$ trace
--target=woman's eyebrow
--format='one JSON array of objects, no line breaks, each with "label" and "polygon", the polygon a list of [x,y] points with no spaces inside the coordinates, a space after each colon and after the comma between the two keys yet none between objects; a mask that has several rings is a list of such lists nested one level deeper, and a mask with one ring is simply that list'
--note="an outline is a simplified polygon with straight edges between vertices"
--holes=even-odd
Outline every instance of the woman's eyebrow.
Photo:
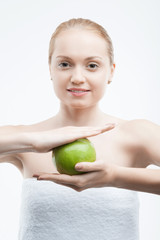
[{"label": "woman's eyebrow", "polygon": [[[101,57],[97,56],[91,56],[84,59],[86,60],[90,60],[94,58],[96,58],[103,59]],[[73,59],[67,56],[64,56],[60,55],[55,58],[63,58],[71,60]]]}]

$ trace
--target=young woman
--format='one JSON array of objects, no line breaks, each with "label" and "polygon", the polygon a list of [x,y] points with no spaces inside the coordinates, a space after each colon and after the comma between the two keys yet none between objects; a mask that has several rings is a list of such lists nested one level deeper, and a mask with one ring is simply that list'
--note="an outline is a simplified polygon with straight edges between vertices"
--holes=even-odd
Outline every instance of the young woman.
[{"label": "young woman", "polygon": [[[160,126],[146,120],[136,120],[128,121],[106,114],[99,109],[98,102],[103,96],[108,85],[112,80],[115,68],[112,41],[104,28],[93,21],[79,18],[66,21],[58,26],[51,39],[49,49],[49,66],[51,78],[55,92],[60,101],[60,108],[58,114],[47,120],[33,125],[5,126],[0,128],[0,162],[9,162],[17,166],[24,176],[20,224],[19,239],[28,240],[74,239],[95,240],[102,239],[117,240],[121,239],[128,240],[139,240],[138,225],[138,203],[137,190],[156,194],[160,194],[160,170],[146,169],[149,164],[160,165]],[[80,163],[74,167],[79,171],[86,171],[87,173],[81,175],[71,176],[58,173],[52,161],[52,148],[84,137],[88,138],[93,144],[96,150],[96,161],[92,163]]]}]

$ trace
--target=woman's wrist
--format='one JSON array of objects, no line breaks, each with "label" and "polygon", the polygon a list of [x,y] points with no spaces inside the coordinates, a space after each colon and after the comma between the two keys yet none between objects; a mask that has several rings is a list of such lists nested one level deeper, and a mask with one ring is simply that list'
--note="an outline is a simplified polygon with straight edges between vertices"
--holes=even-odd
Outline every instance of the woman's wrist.
[{"label": "woman's wrist", "polygon": [[119,175],[119,168],[121,168],[117,165],[111,165],[110,170],[109,168],[110,174],[110,178],[109,176],[110,181],[108,182],[109,184],[109,186],[114,187],[118,187]]},{"label": "woman's wrist", "polygon": [[19,150],[22,152],[36,152],[35,145],[35,138],[33,137],[33,133],[31,132],[22,132],[18,134],[17,139],[17,143],[19,143]]}]

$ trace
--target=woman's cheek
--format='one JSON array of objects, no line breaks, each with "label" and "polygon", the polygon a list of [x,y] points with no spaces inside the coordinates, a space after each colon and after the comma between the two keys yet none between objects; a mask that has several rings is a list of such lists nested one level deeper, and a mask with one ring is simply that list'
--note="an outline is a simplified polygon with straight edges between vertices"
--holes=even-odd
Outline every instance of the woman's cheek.
[{"label": "woman's cheek", "polygon": [[94,81],[94,92],[99,99],[102,98],[105,93],[107,85],[107,81],[106,76],[104,79],[104,76],[99,76],[99,78]]},{"label": "woman's cheek", "polygon": [[107,84],[107,78],[106,74],[102,73],[98,73],[94,75],[94,78],[93,76],[91,83],[92,81],[92,85],[93,84],[98,88],[104,88]]}]

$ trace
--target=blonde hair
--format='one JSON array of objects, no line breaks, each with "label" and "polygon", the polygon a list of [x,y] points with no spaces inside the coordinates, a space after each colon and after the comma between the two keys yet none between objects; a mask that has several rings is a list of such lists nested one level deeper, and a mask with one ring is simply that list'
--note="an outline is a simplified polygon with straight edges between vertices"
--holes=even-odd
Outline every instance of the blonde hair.
[{"label": "blonde hair", "polygon": [[48,61],[50,66],[51,62],[51,60],[54,49],[55,40],[58,35],[63,31],[64,31],[68,30],[72,28],[78,28],[92,31],[99,35],[100,36],[106,41],[107,45],[107,49],[111,66],[114,62],[114,57],[112,41],[106,30],[100,25],[88,19],[78,18],[74,18],[67,21],[63,22],[58,26],[53,34],[52,34],[49,45],[49,56]]}]

